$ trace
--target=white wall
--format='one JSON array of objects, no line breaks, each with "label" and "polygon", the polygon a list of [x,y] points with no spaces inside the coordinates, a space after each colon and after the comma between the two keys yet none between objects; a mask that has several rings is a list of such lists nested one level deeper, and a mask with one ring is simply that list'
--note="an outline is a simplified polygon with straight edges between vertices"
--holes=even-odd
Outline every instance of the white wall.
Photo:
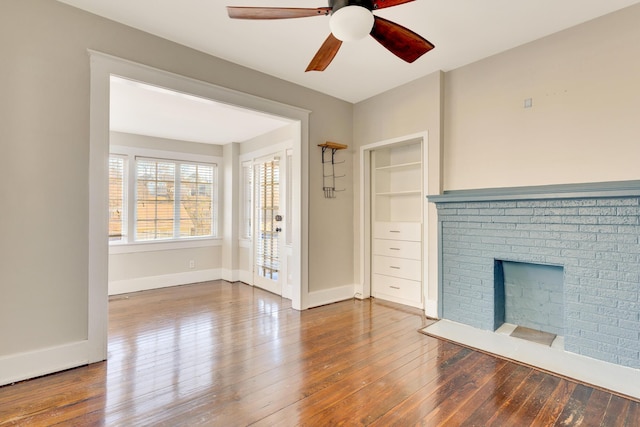
[{"label": "white wall", "polygon": [[[495,187],[629,180],[639,179],[640,91],[640,57],[638,49],[640,42],[640,4],[447,73],[445,102],[444,189],[449,190]],[[522,108],[526,98],[532,98],[533,107],[529,109]]]}]

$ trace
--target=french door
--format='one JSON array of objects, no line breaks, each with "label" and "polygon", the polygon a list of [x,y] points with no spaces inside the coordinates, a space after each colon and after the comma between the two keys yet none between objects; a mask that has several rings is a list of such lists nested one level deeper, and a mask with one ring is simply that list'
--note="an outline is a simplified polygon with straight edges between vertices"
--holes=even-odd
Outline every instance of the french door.
[{"label": "french door", "polygon": [[283,223],[281,214],[280,179],[280,161],[278,157],[273,156],[259,160],[254,163],[254,252],[253,281],[254,285],[276,294],[282,295],[282,270],[281,265],[282,231]]}]

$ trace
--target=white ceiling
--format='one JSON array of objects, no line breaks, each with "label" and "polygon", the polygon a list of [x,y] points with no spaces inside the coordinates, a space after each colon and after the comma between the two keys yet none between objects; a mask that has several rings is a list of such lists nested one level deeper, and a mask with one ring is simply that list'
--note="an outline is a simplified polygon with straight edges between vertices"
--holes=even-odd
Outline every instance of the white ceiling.
[{"label": "white ceiling", "polygon": [[323,72],[303,72],[329,33],[328,16],[280,20],[252,21],[228,19],[225,6],[321,7],[329,5],[326,0],[58,0],[68,4],[233,62],[354,103],[438,70],[448,71],[608,13],[640,2],[635,0],[420,0],[376,11],[375,14],[401,24],[426,38],[437,47],[412,64],[405,63],[387,51],[371,37],[356,42],[344,43],[331,65]]},{"label": "white ceiling", "polygon": [[110,130],[114,131],[179,140],[222,145],[233,142],[243,142],[287,125],[290,121],[273,116],[228,105],[188,94],[181,93],[147,84],[112,76],[110,88]]}]

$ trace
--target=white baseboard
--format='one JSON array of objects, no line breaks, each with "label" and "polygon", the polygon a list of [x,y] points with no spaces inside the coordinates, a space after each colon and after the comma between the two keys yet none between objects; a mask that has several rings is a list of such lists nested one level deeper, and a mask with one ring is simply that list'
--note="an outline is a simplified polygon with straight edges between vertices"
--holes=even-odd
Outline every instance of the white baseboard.
[{"label": "white baseboard", "polygon": [[76,367],[88,364],[89,360],[88,352],[89,346],[89,341],[79,341],[73,343],[0,357],[0,386]]},{"label": "white baseboard", "polygon": [[354,285],[346,285],[344,286],[318,291],[310,292],[308,296],[308,308],[310,308],[328,304],[336,302],[350,299],[354,297]]},{"label": "white baseboard", "polygon": [[282,290],[282,297],[286,299],[290,299],[290,301],[293,297],[293,286],[290,284],[284,284]]},{"label": "white baseboard", "polygon": [[240,274],[240,270],[231,270],[223,268],[219,271],[221,271],[221,279],[230,282],[235,282],[239,281]]},{"label": "white baseboard", "polygon": [[238,280],[246,284],[253,286],[253,277],[252,272],[248,271],[239,270],[239,278]]},{"label": "white baseboard", "polygon": [[428,317],[436,319],[438,318],[438,304],[437,300],[433,300],[425,299],[425,315]]},{"label": "white baseboard", "polygon": [[155,276],[151,276],[115,281],[110,281],[108,285],[108,294],[113,295],[167,287],[221,279],[221,269],[208,269],[206,270],[199,270],[173,274]]}]

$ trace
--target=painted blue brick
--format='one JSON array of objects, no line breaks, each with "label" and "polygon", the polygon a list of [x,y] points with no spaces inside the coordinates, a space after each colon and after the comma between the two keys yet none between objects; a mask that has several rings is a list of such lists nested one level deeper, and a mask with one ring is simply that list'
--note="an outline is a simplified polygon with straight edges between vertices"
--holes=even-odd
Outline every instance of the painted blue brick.
[{"label": "painted blue brick", "polygon": [[500,208],[514,208],[518,205],[516,201],[497,201],[495,202],[490,202],[490,207],[493,208],[497,207]]},{"label": "painted blue brick", "polygon": [[593,332],[603,332],[599,330],[599,325],[597,324],[598,323],[581,320],[572,319],[570,325],[571,323],[571,327],[575,328],[579,328],[581,330],[587,330]]},{"label": "painted blue brick", "polygon": [[598,224],[610,224],[631,225],[635,225],[639,224],[639,220],[637,216],[603,216],[598,218]]},{"label": "painted blue brick", "polygon": [[565,341],[565,348],[569,351],[573,352],[589,357],[611,363],[618,364],[619,362],[617,355],[596,349],[592,348],[593,344],[590,340],[584,342],[580,342],[575,344],[571,343],[571,347],[569,347]]},{"label": "painted blue brick", "polygon": [[624,279],[618,279],[618,286],[617,284],[619,290],[634,292],[640,295],[640,275],[636,273],[631,273],[617,272],[618,276],[624,276]]},{"label": "painted blue brick", "polygon": [[636,235],[636,236],[640,235],[640,226],[634,225],[618,225],[617,228],[617,232],[625,234],[629,234]]},{"label": "painted blue brick", "polygon": [[542,208],[534,209],[534,215],[539,216],[555,216],[559,217],[566,216],[575,216],[579,215],[579,208],[575,207],[576,208],[556,207],[551,207],[547,208]]},{"label": "painted blue brick", "polygon": [[602,259],[619,262],[619,269],[623,271],[623,266],[637,265],[640,260],[640,256],[637,254],[632,254],[624,252],[620,252],[620,249],[618,245],[618,252],[601,252],[596,254],[596,259]]},{"label": "painted blue brick", "polygon": [[[492,327],[493,305],[493,259],[509,259],[514,261],[547,263],[563,265],[565,289],[561,296],[564,301],[565,335],[565,346],[569,351],[629,366],[640,366],[640,350],[633,346],[638,344],[638,338],[628,339],[609,333],[593,331],[593,324],[616,328],[619,336],[640,331],[640,284],[640,197],[623,198],[484,202],[445,204],[447,211],[438,212],[443,232],[443,277],[443,284],[458,289],[443,294],[443,317],[486,329]],[[627,340],[617,347],[614,340]],[[626,328],[615,325],[622,320]]]},{"label": "painted blue brick", "polygon": [[596,258],[592,259],[583,258],[579,260],[579,265],[584,267],[591,268],[597,271],[602,270],[616,271],[619,270],[619,263],[612,261],[601,259]]},{"label": "painted blue brick", "polygon": [[619,340],[619,345],[630,350],[635,351],[640,351],[640,340],[629,340],[623,338]]},{"label": "painted blue brick", "polygon": [[583,294],[580,295],[580,302],[585,304],[584,310],[588,310],[590,305],[595,308],[598,306],[617,307],[618,305],[618,301],[598,296]]},{"label": "painted blue brick", "polygon": [[635,206],[631,207],[618,207],[616,208],[616,212],[618,216],[636,216],[640,215],[640,206]]},{"label": "painted blue brick", "polygon": [[591,321],[589,322],[594,322],[600,325],[607,325],[613,327],[618,327],[620,323],[619,319],[609,316],[607,316],[595,313],[588,313],[580,312],[580,320]]},{"label": "painted blue brick", "polygon": [[617,358],[622,357],[633,358],[638,356],[638,352],[636,351],[625,348],[618,345],[612,345],[605,343],[599,342],[597,346],[598,351],[606,352],[611,354],[615,354]]},{"label": "painted blue brick", "polygon": [[[593,199],[565,199],[563,200],[558,200],[559,206],[566,207],[576,207],[597,206],[597,200]],[[550,202],[548,206],[553,206]]]},{"label": "painted blue brick", "polygon": [[[629,244],[638,244],[638,235],[627,234],[617,233],[615,234],[600,234],[596,235],[597,237],[597,241],[602,242],[617,242]],[[616,250],[615,249],[610,250]]]},{"label": "painted blue brick", "polygon": [[640,199],[636,198],[607,198],[603,199],[597,199],[597,206],[638,206]]},{"label": "painted blue brick", "polygon": [[610,215],[616,215],[616,207],[581,207],[578,211],[578,215],[585,216],[593,215],[597,216]]},{"label": "painted blue brick", "polygon": [[560,252],[562,256],[570,258],[576,258],[582,260],[596,260],[596,251],[588,251],[577,249],[579,250],[569,249],[564,249]]},{"label": "painted blue brick", "polygon": [[574,241],[572,240],[581,241],[596,241],[597,239],[597,235],[593,233],[577,233],[563,232],[561,233],[560,234],[560,239],[565,240],[569,240]]},{"label": "painted blue brick", "polygon": [[[534,216],[529,219],[530,223],[535,224],[559,224],[563,222],[563,218],[567,218],[559,215],[556,216]],[[578,218],[580,217],[575,217]]]},{"label": "painted blue brick", "polygon": [[564,216],[561,220],[562,223],[567,224],[598,224],[599,217],[595,216]]},{"label": "painted blue brick", "polygon": [[610,307],[597,307],[597,313],[607,316],[613,317],[621,320],[638,321],[640,320],[638,311],[626,309],[621,306],[624,304],[619,304],[619,306],[614,308]]},{"label": "painted blue brick", "polygon": [[587,233],[608,233],[612,234],[618,232],[618,225],[579,225],[579,231]]},{"label": "painted blue brick", "polygon": [[591,341],[601,343],[605,343],[613,345],[618,345],[621,340],[617,337],[606,334],[594,332],[586,330],[580,330],[580,337],[584,338]]},{"label": "painted blue brick", "polygon": [[536,200],[534,201],[517,201],[516,203],[516,207],[537,208],[542,207],[546,207],[548,202],[545,200]]}]

